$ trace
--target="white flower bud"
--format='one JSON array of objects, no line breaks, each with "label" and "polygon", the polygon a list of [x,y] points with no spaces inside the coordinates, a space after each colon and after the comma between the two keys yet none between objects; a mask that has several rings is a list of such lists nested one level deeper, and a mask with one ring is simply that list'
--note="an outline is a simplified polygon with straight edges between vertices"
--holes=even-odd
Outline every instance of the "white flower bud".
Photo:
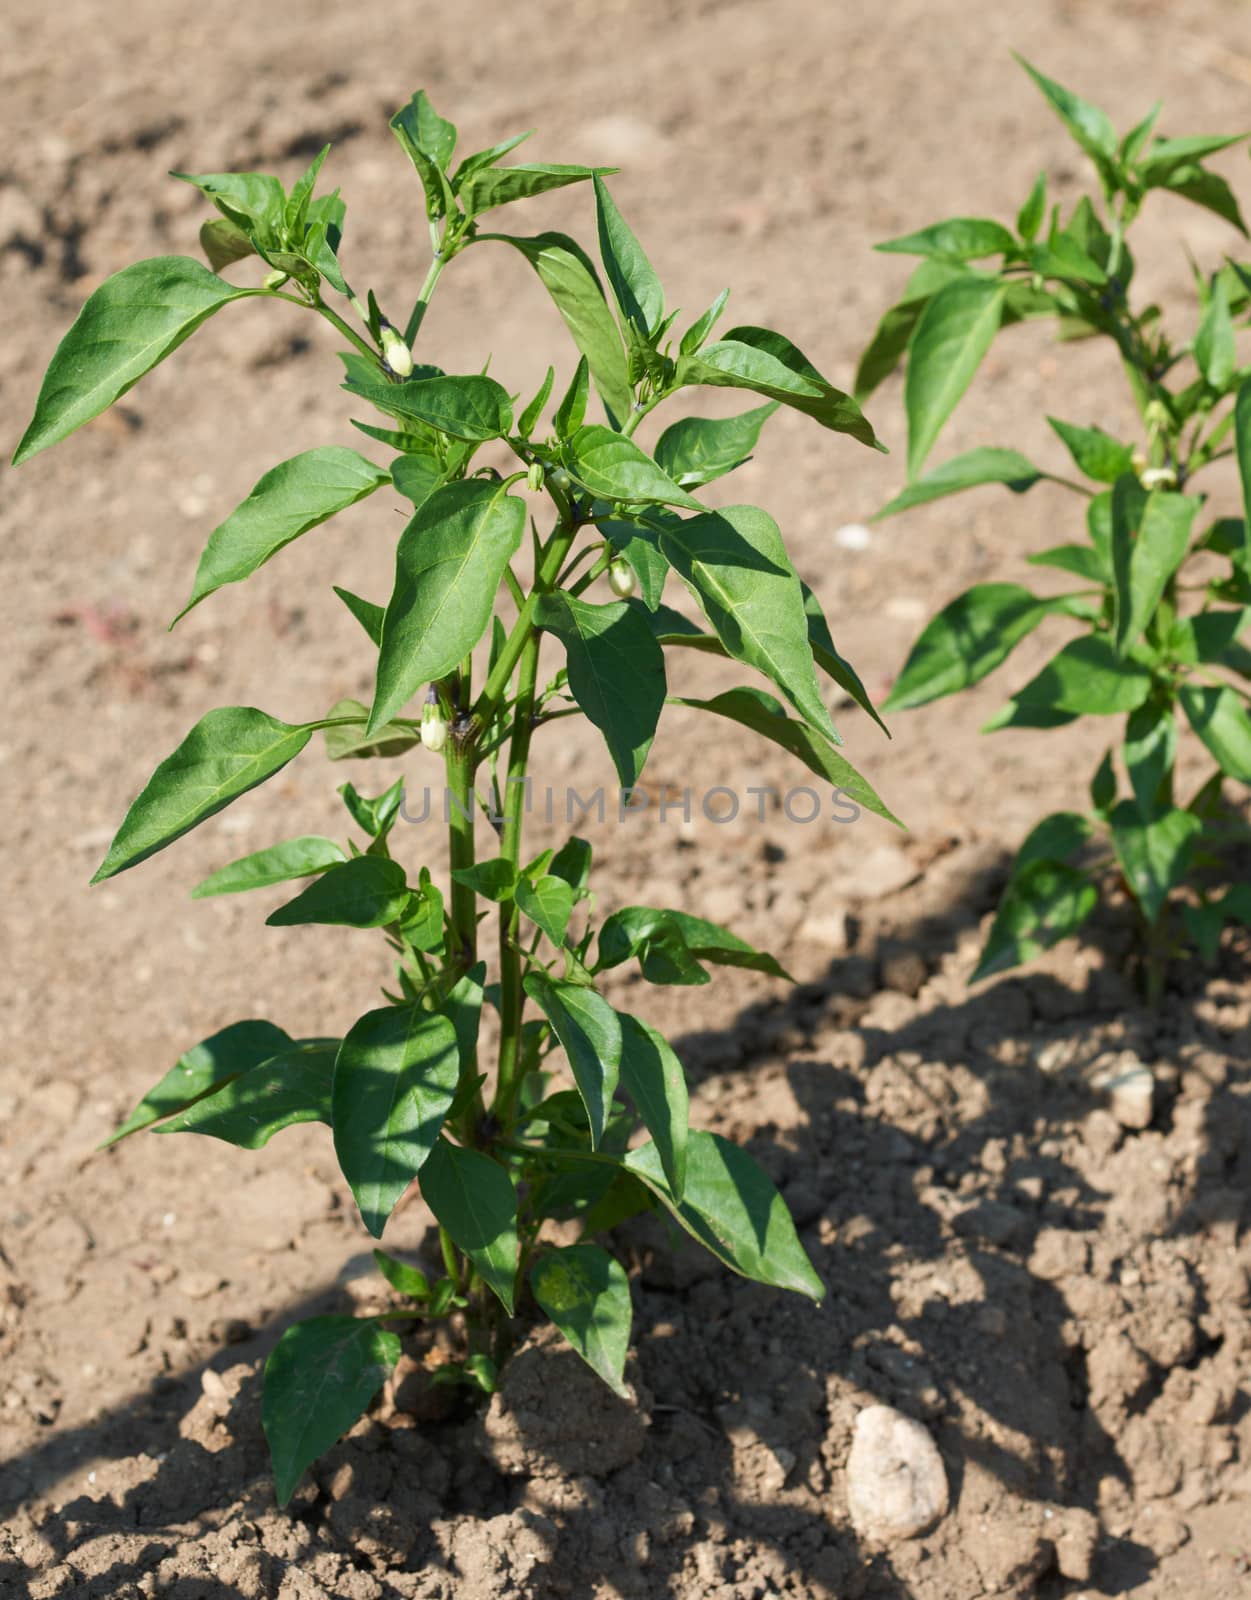
[{"label": "white flower bud", "polygon": [[400,334],[391,326],[384,326],[381,330],[381,339],[384,357],[391,370],[399,377],[406,378],[413,372],[413,361],[410,349]]},{"label": "white flower bud", "polygon": [[537,460],[529,464],[527,475],[527,483],[529,490],[537,492],[543,488],[545,479],[545,471],[542,463]]},{"label": "white flower bud", "polygon": [[633,570],[626,561],[618,557],[611,562],[608,571],[609,583],[614,594],[623,599],[628,598],[634,594],[636,586],[636,578]]},{"label": "white flower bud", "polygon": [[426,749],[436,754],[442,751],[446,743],[448,731],[448,725],[437,702],[425,704],[423,708],[420,729],[421,742]]},{"label": "white flower bud", "polygon": [[278,290],[287,283],[289,276],[286,272],[275,268],[265,275],[262,285],[268,290]]},{"label": "white flower bud", "polygon": [[1144,469],[1139,474],[1139,480],[1142,487],[1149,491],[1159,488],[1171,489],[1175,487],[1177,482],[1177,474],[1173,468],[1165,466]]}]

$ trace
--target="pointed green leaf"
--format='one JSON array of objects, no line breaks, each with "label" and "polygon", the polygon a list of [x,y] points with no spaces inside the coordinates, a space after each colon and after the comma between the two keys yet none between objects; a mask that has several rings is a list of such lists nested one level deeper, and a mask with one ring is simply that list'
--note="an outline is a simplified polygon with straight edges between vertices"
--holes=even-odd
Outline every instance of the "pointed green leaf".
[{"label": "pointed green leaf", "polygon": [[267,1021],[249,1020],[232,1024],[185,1052],[159,1082],[141,1099],[124,1122],[98,1148],[104,1148],[184,1108],[293,1044],[287,1032]]},{"label": "pointed green leaf", "polygon": [[514,1313],[515,1280],[518,1262],[517,1201],[513,1183],[505,1169],[483,1153],[451,1144],[447,1139],[439,1139],[421,1172],[421,1194],[454,1243],[471,1259],[481,1276],[501,1301],[510,1316]]},{"label": "pointed green leaf", "polygon": [[220,217],[202,223],[199,234],[200,242],[213,273],[220,273],[223,268],[255,254],[254,246],[246,233],[228,218]]},{"label": "pointed green leaf", "polygon": [[100,882],[147,859],[279,771],[304,748],[316,724],[290,725],[248,706],[212,710],[198,722],[175,751],[160,764],[128,812],[92,882]]},{"label": "pointed green leaf", "polygon": [[382,1008],[366,1014],[351,1028],[341,1045],[335,1066],[332,1096],[334,1143],[340,1167],[351,1188],[366,1227],[374,1237],[380,1237],[390,1214],[435,1147],[441,1126],[455,1096],[459,1071],[457,1031],[446,1016],[407,1006]]},{"label": "pointed green leaf", "polygon": [[589,393],[589,366],[584,353],[580,358],[570,385],[556,411],[553,422],[557,438],[568,439],[582,426],[585,418]]},{"label": "pointed green leaf", "polygon": [[617,1394],[628,1397],[623,1375],[629,1342],[632,1312],[629,1282],[624,1268],[602,1247],[592,1244],[578,1244],[542,1253],[531,1270],[530,1282],[536,1301],[582,1358]]},{"label": "pointed green leaf", "polygon": [[852,666],[836,649],[821,604],[814,592],[801,579],[809,642],[816,665],[834,681],[863,710],[872,718],[889,738],[890,733],[878,712],[872,703],[862,682]]},{"label": "pointed green leaf", "polygon": [[1056,568],[1082,578],[1093,584],[1104,584],[1107,580],[1107,574],[1097,551],[1087,545],[1067,544],[1032,554],[1026,558],[1030,564]]},{"label": "pointed green leaf", "polygon": [[471,1073],[475,1061],[484,994],[485,962],[479,962],[456,983],[438,1009],[451,1021],[457,1037],[461,1075]]},{"label": "pointed green leaf", "polygon": [[987,484],[1003,484],[1015,493],[1024,493],[1046,475],[1019,453],[1014,450],[982,447],[957,457],[930,471],[912,483],[874,515],[875,521],[966,489]]},{"label": "pointed green leaf", "polygon": [[622,216],[601,178],[596,177],[594,183],[599,247],[606,274],[623,318],[641,340],[646,341],[659,324],[664,314],[664,296],[659,280],[639,242]]},{"label": "pointed green leaf", "polygon": [[471,174],[459,185],[459,194],[467,216],[475,216],[501,205],[593,178],[599,172],[606,172],[614,169],[556,164],[523,164],[505,168],[484,167]]},{"label": "pointed green leaf", "polygon": [[691,1132],[688,1148],[687,1180],[683,1200],[677,1200],[666,1181],[656,1144],[648,1143],[628,1152],[623,1164],[647,1186],[686,1231],[733,1271],[762,1283],[799,1292],[819,1302],[826,1292],[800,1243],[784,1201],[762,1169],[746,1152],[715,1133]]},{"label": "pointed green leaf", "polygon": [[574,902],[574,891],[565,880],[555,875],[545,874],[532,881],[524,876],[517,883],[514,896],[516,904],[521,913],[542,930],[557,948],[563,945]]},{"label": "pointed green leaf", "polygon": [[1174,169],[1160,186],[1214,213],[1246,235],[1248,231],[1232,188],[1224,177],[1198,165],[1184,165]]},{"label": "pointed green leaf", "polygon": [[480,374],[415,377],[401,383],[386,383],[376,376],[368,379],[351,375],[342,387],[388,414],[406,422],[427,424],[452,438],[478,444],[507,434],[512,426],[512,407],[508,392],[492,378]]},{"label": "pointed green leaf", "polygon": [[455,148],[457,133],[455,126],[438,115],[424,91],[419,91],[409,102],[392,116],[389,125],[416,169],[426,195],[428,214],[434,219],[454,209],[454,199],[450,183],[446,175]]},{"label": "pointed green leaf", "polygon": [[730,291],[726,289],[721,291],[712,304],[691,325],[681,337],[679,349],[682,356],[694,354],[702,347],[723,311],[728,300]]},{"label": "pointed green leaf", "polygon": [[802,590],[775,522],[763,510],[748,506],[735,506],[682,521],[666,519],[660,529],[660,549],[694,595],[729,655],[769,677],[812,728],[836,744],[839,739],[818,690]]},{"label": "pointed green leaf", "polygon": [[1233,324],[1224,277],[1218,274],[1213,284],[1210,299],[1194,339],[1194,357],[1201,373],[1211,388],[1223,393],[1233,377],[1237,356]]},{"label": "pointed green leaf", "polygon": [[[380,646],[385,608],[367,600],[337,585],[333,585],[334,591],[361,625],[375,647]],[[366,708],[362,707],[362,711],[367,716]]]},{"label": "pointed green leaf", "polygon": [[925,295],[898,303],[884,313],[869,344],[860,357],[853,386],[854,399],[862,406],[884,380],[893,373],[905,355],[913,333],[929,297]]},{"label": "pointed green leaf", "polygon": [[764,691],[748,686],[724,692],[707,700],[671,696],[671,702],[724,717],[763,736],[786,750],[813,772],[826,780],[855,803],[891,822],[903,826],[860,773],[823,738],[811,731],[805,724],[787,716],[779,702]]},{"label": "pointed green leaf", "polygon": [[525,523],[525,503],[498,484],[481,478],[448,484],[430,496],[404,530],[397,549],[395,586],[385,616],[369,732],[374,734],[424,685],[448,675],[472,649],[490,623],[496,592],[508,562],[520,545]]},{"label": "pointed green leaf", "polygon": [[1234,412],[1235,452],[1241,481],[1244,512],[1244,542],[1246,527],[1251,527],[1251,379],[1241,385],[1236,396]]},{"label": "pointed green leaf", "polygon": [[266,919],[267,925],[279,927],[314,924],[325,924],[364,928],[382,927],[402,919],[408,905],[409,895],[403,865],[381,856],[363,855],[331,867],[293,899],[276,910]]},{"label": "pointed green leaf", "polygon": [[557,635],[566,649],[570,691],[591,722],[603,733],[623,787],[637,785],[652,742],[666,693],[665,659],[640,606],[623,601],[596,606],[561,592],[540,596],[534,618],[539,626]]},{"label": "pointed green leaf", "polygon": [[1171,788],[1177,745],[1177,725],[1171,706],[1149,701],[1133,711],[1127,719],[1123,751],[1125,765],[1140,813],[1146,818],[1154,816],[1162,805],[1171,804]]},{"label": "pointed green leaf", "polygon": [[261,292],[232,286],[191,258],[172,256],[140,261],[112,276],[91,294],[52,357],[41,387],[34,416],[12,459],[15,466],[63,439],[106,409],[190,336],[213,313],[229,302]]},{"label": "pointed green leaf", "polygon": [[375,1247],[372,1254],[379,1271],[393,1289],[409,1298],[422,1301],[430,1297],[431,1289],[428,1277],[424,1272]]},{"label": "pointed green leaf", "polygon": [[748,389],[807,414],[831,430],[849,434],[868,446],[877,445],[876,434],[854,400],[830,384],[795,345],[774,331],[748,326],[733,329],[721,340],[679,360],[677,367],[678,384]]},{"label": "pointed green leaf", "polygon": [[444,481],[444,472],[435,458],[421,455],[407,454],[399,456],[392,464],[391,477],[395,490],[419,508]]},{"label": "pointed green leaf", "polygon": [[656,1146],[670,1191],[678,1201],[684,1196],[688,1135],[689,1098],[682,1064],[663,1036],[640,1019],[619,1012],[622,1029],[621,1084],[633,1100]]},{"label": "pointed green leaf", "polygon": [[687,490],[718,479],[746,461],[756,444],[765,421],[776,411],[779,403],[774,401],[727,419],[684,418],[669,426],[662,434],[655,447],[655,459],[670,478]]},{"label": "pointed green leaf", "polygon": [[298,1041],[199,1100],[155,1129],[158,1133],[191,1132],[210,1136],[251,1151],[263,1147],[276,1132],[300,1123],[316,1121],[331,1125],[331,1087],[339,1039],[315,1039]]},{"label": "pointed green leaf", "polygon": [[1101,109],[1085,101],[1053,80],[1049,79],[1014,52],[1017,61],[1030,76],[1065,124],[1076,142],[1104,169],[1115,159],[1117,145],[1115,131],[1111,121]]},{"label": "pointed green leaf", "polygon": [[1106,637],[1093,635],[1076,639],[1063,647],[1041,672],[1013,697],[1017,703],[1049,712],[1081,714],[1116,714],[1131,711],[1145,700],[1151,688],[1151,673],[1141,665],[1120,656]]},{"label": "pointed green leaf", "polygon": [[1017,231],[1026,243],[1031,243],[1037,235],[1046,211],[1047,177],[1046,172],[1040,172],[1025,203],[1018,214],[1017,221]]},{"label": "pointed green leaf", "polygon": [[967,388],[1000,327],[1005,291],[995,279],[972,277],[954,281],[934,295],[921,314],[910,343],[904,397],[908,420],[908,476],[916,477],[941,430]]},{"label": "pointed green leaf", "polygon": [[493,166],[504,156],[533,136],[534,130],[529,130],[517,136],[513,136],[490,147],[464,158],[452,176],[453,187],[459,191],[460,185],[475,172]]},{"label": "pointed green leaf", "polygon": [[970,984],[1032,959],[1078,930],[1098,903],[1098,889],[1085,872],[1050,859],[1034,860],[1014,874],[1001,900],[985,947],[970,980]]},{"label": "pointed green leaf", "polygon": [[286,1329],[266,1361],[262,1419],[271,1454],[277,1502],[281,1508],[289,1502],[305,1469],[332,1446],[364,1412],[398,1361],[401,1350],[400,1338],[371,1319],[346,1316],[323,1316],[297,1323]]},{"label": "pointed green leaf", "polygon": [[249,236],[260,251],[270,253],[280,244],[286,203],[286,194],[280,181],[273,175],[247,172],[194,174],[174,172],[170,175],[194,186],[212,202],[222,214]]},{"label": "pointed green leaf", "polygon": [[974,685],[1001,664],[1016,645],[1048,615],[1048,604],[1019,585],[995,583],[975,586],[952,601],[923,630],[885,701],[886,710],[911,709]]},{"label": "pointed green leaf", "polygon": [[603,425],[594,424],[581,427],[567,442],[562,457],[571,477],[591,494],[615,502],[670,505],[702,511],[702,504],[684,491],[638,446],[629,439]]},{"label": "pointed green leaf", "polygon": [[592,989],[531,971],[523,981],[526,992],[548,1019],[566,1055],[589,1120],[592,1148],[599,1147],[618,1080],[622,1043],[621,1023],[612,1007]]},{"label": "pointed green leaf", "polygon": [[328,759],[335,760],[388,757],[404,754],[421,742],[415,725],[389,722],[372,735],[367,734],[368,708],[358,701],[346,699],[336,703],[329,713],[330,719],[347,718],[352,720],[325,729],[325,745]]},{"label": "pointed green leaf", "polygon": [[322,447],[303,452],[267,472],[230,516],[213,531],[199,563],[191,595],[175,622],[210,594],[226,584],[242,581],[295,539],[391,481],[389,473],[352,450],[339,447]]},{"label": "pointed green leaf", "polygon": [[1201,498],[1162,491],[1144,492],[1135,476],[1126,473],[1114,487],[1112,503],[1112,560],[1115,588],[1115,639],[1117,650],[1124,654],[1138,639],[1154,615],[1166,587],[1185,555],[1193,522],[1202,502]]},{"label": "pointed green leaf", "polygon": [[329,839],[319,836],[303,836],[250,854],[219,869],[201,882],[192,892],[193,899],[247,891],[320,873],[346,859],[342,848]]},{"label": "pointed green leaf", "polygon": [[1134,801],[1124,800],[1114,807],[1109,818],[1115,850],[1124,874],[1148,922],[1157,923],[1171,890],[1183,881],[1188,870],[1195,840],[1204,828],[1201,819],[1188,811],[1173,808],[1146,819]]},{"label": "pointed green leaf", "polygon": [[1097,427],[1081,428],[1049,416],[1047,421],[1063,443],[1080,471],[1097,482],[1113,484],[1124,474],[1132,470],[1133,447],[1120,442]]},{"label": "pointed green leaf", "polygon": [[1178,167],[1187,167],[1209,155],[1243,141],[1247,134],[1224,136],[1189,136],[1178,138],[1157,140],[1138,164],[1138,176],[1147,187],[1155,186],[1166,180]]},{"label": "pointed green leaf", "polygon": [[995,254],[1010,254],[1016,249],[1016,240],[1010,231],[1001,224],[990,219],[957,217],[930,226],[919,231],[878,244],[874,248],[879,252],[943,258],[964,261],[983,258]]},{"label": "pointed green leaf", "polygon": [[1243,698],[1231,687],[1211,687],[1188,684],[1179,689],[1179,698],[1191,726],[1218,763],[1222,772],[1244,783],[1251,783],[1251,720]]}]

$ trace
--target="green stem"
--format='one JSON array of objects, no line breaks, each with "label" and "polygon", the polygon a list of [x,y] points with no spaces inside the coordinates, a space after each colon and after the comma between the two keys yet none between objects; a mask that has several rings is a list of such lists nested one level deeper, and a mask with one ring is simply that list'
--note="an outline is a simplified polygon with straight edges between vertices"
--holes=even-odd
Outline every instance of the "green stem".
[{"label": "green stem", "polygon": [[[520,658],[517,693],[503,807],[504,820],[500,843],[500,856],[516,867],[519,863],[526,793],[526,781],[533,725],[540,636],[533,630],[527,635]],[[501,904],[499,917],[500,1004],[501,1026],[497,1079],[493,1108],[497,1121],[506,1119],[516,1091],[524,997],[521,953],[516,942],[518,913],[511,901]]]},{"label": "green stem", "polygon": [[388,376],[378,351],[364,339],[341,317],[331,308],[318,299],[313,308],[363,354],[377,364],[381,373]]},{"label": "green stem", "polygon": [[441,240],[405,328],[404,337],[406,345],[412,346],[418,334],[429,303],[444,267],[450,257],[444,253]]}]

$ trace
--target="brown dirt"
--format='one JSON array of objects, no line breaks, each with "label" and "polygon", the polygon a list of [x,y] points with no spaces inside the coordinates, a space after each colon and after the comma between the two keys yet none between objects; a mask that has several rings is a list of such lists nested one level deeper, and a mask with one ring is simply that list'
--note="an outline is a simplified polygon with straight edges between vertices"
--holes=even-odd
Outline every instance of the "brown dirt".
[{"label": "brown dirt", "polygon": [[[1037,814],[1076,799],[1102,734],[975,736],[1009,680],[896,723],[893,745],[843,711],[851,752],[914,831],[754,820],[591,824],[605,898],[684,904],[769,945],[803,981],[792,991],[738,975],[700,991],[639,991],[630,1001],[675,1035],[696,1084],[695,1121],[746,1141],[784,1188],[830,1292],[822,1309],[737,1281],[645,1226],[622,1231],[636,1296],[635,1410],[606,1409],[573,1357],[539,1341],[520,1355],[486,1421],[440,1411],[416,1340],[380,1407],[319,1465],[287,1514],[275,1511],[259,1425],[258,1368],[281,1326],[308,1311],[377,1304],[378,1281],[323,1130],[296,1128],[255,1157],[209,1141],[134,1139],[105,1157],[87,1153],[183,1047],[242,1014],[330,1033],[368,1006],[382,972],[374,942],[319,930],[262,931],[256,902],[185,903],[186,887],[222,861],[294,832],[340,830],[333,784],[378,781],[365,763],[336,773],[309,758],[135,875],[86,894],[84,883],[139,780],[209,705],[253,702],[296,719],[367,686],[357,639],[328,582],[383,596],[393,529],[368,508],[299,545],[166,635],[207,531],[281,454],[351,436],[322,332],[248,305],[232,309],[76,441],[0,480],[6,539],[8,938],[0,1255],[1,1593],[18,1597],[648,1597],[1244,1596],[1251,1591],[1251,1351],[1248,1347],[1251,995],[1245,942],[1226,949],[1215,972],[1182,971],[1160,1018],[1139,1012],[1123,973],[1128,934],[1121,908],[1029,974],[969,990],[965,983],[1010,853]],[[3,68],[9,137],[0,171],[0,405],[13,444],[54,341],[95,282],[141,254],[195,250],[198,202],[163,172],[268,166],[290,177],[326,137],[348,199],[351,261],[397,304],[423,230],[384,115],[421,83],[462,126],[467,149],[536,125],[535,158],[605,161],[675,300],[694,310],[731,282],[738,316],[787,329],[839,382],[903,274],[868,251],[871,241],[956,211],[1009,216],[1044,164],[1073,195],[1078,171],[1061,132],[1008,63],[1013,46],[1129,123],[1160,96],[1170,132],[1246,125],[1251,27],[1234,0],[836,5],[607,3],[426,6],[19,3]],[[860,554],[830,540],[893,491],[899,466],[783,416],[730,493],[769,504],[829,611],[840,646],[880,693],[927,611],[981,576],[1016,577],[1068,508],[1059,491],[951,502],[883,526]],[[1128,427],[1126,398],[1095,349],[1055,353],[1030,329],[997,354],[943,447],[1010,442],[1053,461],[1043,413]],[[845,1466],[856,1412],[878,1400],[926,1422],[944,1456],[952,1508],[930,1535],[886,1549],[862,1548],[847,1519]],[[482,249],[449,272],[429,327],[430,355],[532,387],[561,329],[523,266]],[[670,711],[655,754],[652,783],[794,783],[795,772]],[[1236,244],[1206,213],[1162,205],[1148,213],[1149,290],[1168,305],[1188,293],[1183,240],[1204,261]],[[1091,1082],[1101,1057],[1129,1049],[1156,1070],[1153,1125],[1123,1131]],[[585,737],[540,750],[539,783],[606,782],[603,754]],[[587,228],[584,195],[535,203],[526,226]],[[431,1221],[417,1200],[395,1218],[390,1247],[422,1254]],[[897,385],[870,408],[891,443],[903,439]],[[1052,645],[1021,647],[1018,683]],[[431,829],[411,850],[439,865]]]}]

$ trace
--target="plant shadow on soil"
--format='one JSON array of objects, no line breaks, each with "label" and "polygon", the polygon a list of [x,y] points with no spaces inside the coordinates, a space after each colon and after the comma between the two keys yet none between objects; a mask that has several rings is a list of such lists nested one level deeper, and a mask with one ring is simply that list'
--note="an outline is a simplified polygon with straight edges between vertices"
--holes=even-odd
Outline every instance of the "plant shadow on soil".
[{"label": "plant shadow on soil", "polygon": [[[820,1308],[737,1279],[649,1216],[622,1226],[617,1242],[635,1270],[637,1379],[651,1422],[645,1436],[567,1350],[534,1350],[535,1405],[512,1395],[505,1427],[513,1464],[502,1473],[483,1456],[476,1424],[463,1414],[415,1426],[392,1396],[319,1464],[287,1514],[275,1511],[259,1421],[259,1363],[283,1327],[302,1316],[344,1308],[343,1290],[329,1284],[241,1343],[156,1384],[125,1406],[10,1463],[4,1475],[25,1499],[94,1461],[137,1460],[140,1470],[100,1500],[81,1495],[38,1524],[48,1572],[73,1556],[76,1586],[38,1594],[124,1594],[188,1544],[220,1544],[203,1581],[182,1577],[178,1599],[251,1600],[278,1591],[287,1568],[334,1559],[322,1578],[333,1595],[751,1595],[791,1586],[802,1595],[925,1597],[984,1592],[1059,1595],[1073,1591],[1056,1569],[1058,1540],[1081,1545],[1099,1515],[1105,1536],[1093,1570],[1105,1595],[1136,1589],[1169,1551],[1144,1533],[1137,1502],[1162,1502],[1222,1465],[1221,1446],[1180,1448],[1174,1472],[1169,1424],[1215,1438],[1248,1431],[1246,1398],[1230,1380],[1215,1278],[1202,1252],[1235,1235],[1251,1182],[1251,1121],[1232,1033],[1247,1029],[1245,964],[1236,948],[1207,987],[1186,971],[1159,1015],[1135,1009],[1115,979],[1125,953],[1125,920],[1114,910],[1095,919],[1086,942],[1100,957],[1081,986],[1042,971],[966,992],[967,963],[937,1000],[930,980],[953,967],[962,929],[976,925],[1003,876],[1001,863],[968,877],[943,916],[901,897],[892,917],[865,922],[853,950],[785,999],[745,1008],[725,1031],[679,1037],[703,1123],[746,1143],[785,1193],[829,1294]],[[944,1455],[953,1510],[926,1540],[862,1548],[848,1521],[844,1468],[857,1412],[878,1401],[923,1420]],[[1112,1048],[1183,1065],[1165,1077],[1151,1130],[1127,1134],[1087,1083],[1092,1060]],[[24,1596],[30,1566],[0,1558],[0,1594]],[[1219,1393],[1206,1409],[1193,1398],[1205,1384]],[[1060,1566],[1076,1579],[1080,1554]]]}]

